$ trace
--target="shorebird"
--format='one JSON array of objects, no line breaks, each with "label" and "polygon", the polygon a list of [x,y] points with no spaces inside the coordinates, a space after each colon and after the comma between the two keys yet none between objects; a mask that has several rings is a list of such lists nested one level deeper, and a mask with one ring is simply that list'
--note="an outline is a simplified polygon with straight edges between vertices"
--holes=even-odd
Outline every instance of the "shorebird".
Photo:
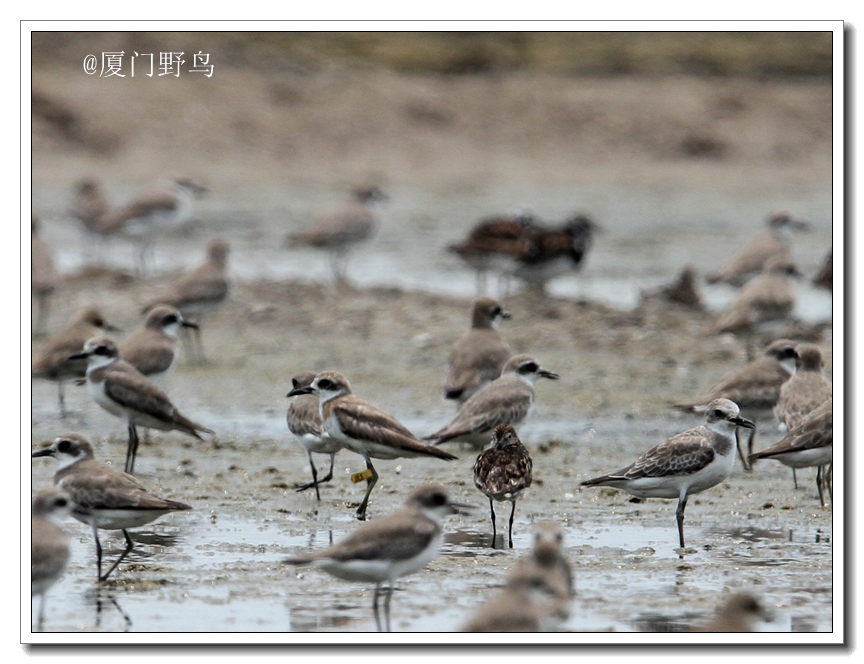
[{"label": "shorebird", "polygon": [[76,194],[69,213],[81,223],[86,231],[91,234],[103,237],[111,233],[112,229],[107,226],[103,221],[111,209],[98,181],[92,178],[85,178],[76,183]]},{"label": "shorebird", "polygon": [[[315,487],[316,499],[320,501],[319,484],[332,480],[335,455],[344,446],[326,433],[321,417],[318,397],[298,391],[310,386],[316,376],[315,372],[302,372],[292,377],[292,390],[285,396],[294,398],[287,412],[287,427],[307,452],[313,480],[312,482],[297,487],[298,492]],[[330,467],[327,475],[319,480],[316,468],[312,457],[312,453],[328,454],[330,458]]]},{"label": "shorebird", "polygon": [[739,292],[734,303],[708,330],[709,334],[741,331],[761,324],[788,319],[795,308],[796,296],[788,277],[801,275],[788,259],[781,257],[775,257],[768,260],[761,274],[746,284]]},{"label": "shorebird", "polygon": [[138,264],[139,274],[144,275],[149,271],[148,263],[152,266],[154,261],[153,252],[157,235],[180,227],[190,216],[194,200],[207,192],[206,188],[197,184],[188,178],[174,178],[148,193],[142,194],[123,207],[106,213],[99,222],[107,234],[118,233],[130,238],[138,244]]},{"label": "shorebird", "polygon": [[829,251],[819,271],[814,277],[812,282],[814,286],[832,291],[833,289],[833,250],[829,250]]},{"label": "shorebird", "polygon": [[[228,242],[216,238],[208,244],[205,262],[175,282],[166,290],[156,297],[151,299],[143,308],[144,314],[158,304],[165,304],[177,308],[183,316],[198,323],[208,314],[220,306],[228,296],[230,283],[227,273],[227,258],[229,251]],[[193,327],[193,354],[198,362],[205,360],[199,327]]]},{"label": "shorebird", "polygon": [[87,341],[82,352],[72,355],[69,359],[83,359],[87,360],[86,382],[89,393],[100,406],[111,414],[126,421],[129,439],[124,470],[128,473],[133,473],[139,440],[137,426],[167,431],[176,430],[199,439],[199,432],[213,434],[213,431],[183,416],[171,402],[167,395],[127,361],[120,359],[117,345],[110,338],[98,336]]},{"label": "shorebird", "polygon": [[586,254],[592,245],[594,234],[600,231],[600,227],[584,215],[578,214],[568,220],[559,228],[548,229],[538,226],[531,227],[528,231],[530,249],[527,253],[517,256],[512,275],[525,281],[529,289],[539,293],[545,293],[546,285],[551,279],[582,267]]},{"label": "shorebird", "polygon": [[50,299],[60,282],[60,276],[56,269],[51,249],[41,238],[38,231],[39,222],[34,215],[31,219],[31,295],[35,298],[37,305],[37,313],[36,322],[33,328],[33,333],[40,335],[44,333],[50,306]]},{"label": "shorebird", "polygon": [[353,394],[347,378],[337,372],[327,371],[318,373],[310,385],[292,390],[294,395],[313,394],[318,395],[320,412],[325,431],[345,448],[362,456],[366,463],[366,470],[351,477],[352,482],[368,481],[366,493],[356,512],[358,520],[364,520],[370,494],[379,477],[371,462],[372,458],[387,460],[406,457],[431,456],[446,460],[457,459],[454,455],[424,444],[415,438],[413,434],[393,417]]},{"label": "shorebird", "polygon": [[733,402],[723,397],[712,401],[705,413],[705,424],[679,434],[654,447],[640,457],[631,465],[618,471],[582,482],[581,486],[608,486],[623,490],[639,498],[653,497],[670,499],[677,498],[679,503],[676,512],[680,547],[684,549],[684,513],[689,495],[701,492],[718,484],[728,477],[733,467],[737,427],[756,428],[752,421],[739,417],[739,407]]},{"label": "shorebird", "polygon": [[40,595],[40,604],[37,622],[40,631],[44,622],[45,597],[47,592],[63,575],[67,567],[70,556],[70,539],[60,526],[59,521],[71,512],[71,502],[67,493],[52,489],[38,493],[32,501],[31,514],[31,596]]},{"label": "shorebird", "polygon": [[32,363],[31,372],[32,377],[56,381],[58,385],[58,398],[62,418],[66,416],[64,392],[64,380],[85,377],[87,365],[86,361],[69,359],[71,355],[80,351],[88,339],[102,332],[119,331],[119,329],[108,323],[98,308],[90,307],[77,312],[71,319],[65,329],[47,340]]},{"label": "shorebird", "polygon": [[793,232],[807,230],[810,226],[804,222],[793,219],[788,213],[777,213],[768,217],[766,223],[768,230],[750,241],[742,251],[732,257],[722,268],[706,277],[708,283],[724,282],[736,286],[741,286],[750,279],[758,275],[772,258],[789,259],[790,239]]},{"label": "shorebird", "polygon": [[454,440],[462,441],[481,448],[486,444],[493,429],[500,424],[509,424],[515,427],[522,423],[533,411],[535,396],[534,383],[538,377],[558,379],[559,375],[541,367],[535,358],[529,355],[522,354],[511,357],[504,366],[501,376],[478,391],[464,403],[451,423],[423,440],[433,440],[435,445]]},{"label": "shorebird", "polygon": [[390,602],[396,580],[421,569],[437,555],[443,540],[442,523],[444,518],[452,514],[461,514],[468,506],[452,502],[443,486],[431,484],[421,486],[414,490],[403,507],[374,521],[362,524],[340,542],[326,549],[289,558],[284,562],[294,565],[312,564],[341,579],[375,584],[373,607],[377,629],[381,631],[378,603],[383,584],[387,582],[384,609],[386,631],[390,632]]},{"label": "shorebird", "polygon": [[[96,544],[98,581],[105,581],[135,546],[126,530],[147,524],[170,512],[192,509],[189,505],[160,497],[150,492],[132,476],[95,459],[92,445],[83,435],[71,433],[56,438],[51,446],[32,452],[32,458],[50,456],[59,460],[59,466],[54,476],[54,484],[68,494],[73,504],[72,516],[79,521],[91,526]],[[98,534],[98,529],[111,530],[121,530],[126,541],[126,548],[103,576],[102,571],[102,549]]]},{"label": "shorebird", "polygon": [[512,531],[517,499],[521,492],[532,485],[532,461],[528,451],[519,439],[515,430],[510,424],[503,424],[495,427],[492,438],[492,445],[478,456],[473,467],[474,484],[489,499],[493,529],[492,545],[493,549],[496,535],[496,524],[494,501],[502,502],[506,500],[511,503],[511,512],[509,520],[508,533],[509,548],[513,548]]},{"label": "shorebird", "polygon": [[515,257],[529,253],[531,249],[528,231],[536,225],[535,217],[527,210],[520,210],[516,213],[482,219],[472,228],[465,241],[447,246],[448,251],[456,254],[476,272],[478,296],[486,292],[486,274],[490,271],[496,271],[503,275],[511,271]]},{"label": "shorebird", "polygon": [[714,618],[694,628],[692,632],[750,633],[755,631],[759,622],[773,622],[773,616],[754,595],[748,592],[739,592],[731,595],[719,606]]},{"label": "shorebird", "polygon": [[818,467],[816,481],[821,505],[825,507],[824,488],[827,485],[833,502],[833,493],[829,477],[830,471],[827,467],[833,463],[833,397],[829,397],[823,404],[811,411],[793,426],[782,440],[768,448],[750,456],[751,463],[758,459],[768,458],[775,459],[794,469],[814,466]]},{"label": "shorebird", "polygon": [[[789,431],[800,423],[806,415],[820,405],[833,394],[831,382],[824,376],[824,363],[820,349],[812,344],[800,344],[796,349],[795,357],[796,367],[795,375],[781,387],[774,413],[782,431]],[[793,466],[793,481],[797,490],[797,473]]]},{"label": "shorebird", "polygon": [[668,285],[662,286],[652,291],[644,290],[639,294],[642,301],[653,299],[684,306],[696,310],[703,310],[701,297],[696,287],[695,270],[690,266],[685,266],[676,280]]},{"label": "shorebird", "polygon": [[498,301],[487,297],[479,297],[472,302],[472,312],[471,329],[454,344],[450,353],[448,373],[444,384],[445,398],[457,401],[461,404],[485,385],[499,377],[504,365],[512,353],[509,345],[497,328],[501,319],[510,319],[510,314],[504,310]]},{"label": "shorebird", "polygon": [[196,324],[185,320],[176,308],[166,305],[156,305],[146,316],[143,327],[130,334],[119,346],[120,357],[153,381],[160,381],[172,372],[176,365],[179,354],[177,346],[178,336],[182,328],[197,328]]},{"label": "shorebird", "polygon": [[567,620],[573,595],[565,580],[554,568],[555,564],[547,559],[546,552],[540,556],[543,562],[535,560],[536,551],[529,556],[521,558],[508,575],[505,586],[477,610],[472,618],[460,628],[460,632],[544,632],[556,630]]},{"label": "shorebird", "polygon": [[[725,398],[734,402],[755,422],[769,415],[773,420],[773,410],[780,396],[781,387],[795,372],[795,354],[796,342],[786,339],[778,339],[766,346],[761,357],[730,373],[710,389],[707,394],[689,403],[673,405],[678,409],[686,412],[703,413],[715,398]],[[748,441],[748,454],[752,454],[755,437],[754,429]],[[741,458],[746,469],[748,465],[742,454]]]},{"label": "shorebird", "polygon": [[305,246],[327,250],[330,255],[330,265],[337,283],[346,282],[345,271],[349,252],[357,245],[369,239],[375,231],[379,221],[373,207],[374,203],[387,199],[386,195],[376,186],[363,186],[353,190],[347,200],[341,206],[321,212],[307,228],[291,234],[286,238],[288,247]]},{"label": "shorebird", "polygon": [[543,520],[534,524],[534,533],[533,548],[531,554],[518,559],[511,573],[513,575],[524,573],[537,573],[549,578],[551,586],[559,588],[562,595],[569,599],[576,594],[571,568],[563,552],[564,548],[564,536],[561,527],[557,522],[550,520]]}]

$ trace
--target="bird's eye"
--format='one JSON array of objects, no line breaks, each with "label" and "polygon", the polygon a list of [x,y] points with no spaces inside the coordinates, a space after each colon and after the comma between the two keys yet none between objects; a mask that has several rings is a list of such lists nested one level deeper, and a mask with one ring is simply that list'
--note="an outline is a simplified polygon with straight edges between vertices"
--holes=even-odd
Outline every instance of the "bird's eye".
[{"label": "bird's eye", "polygon": [[68,503],[67,499],[63,497],[57,497],[54,502],[55,506],[60,507],[66,507]]},{"label": "bird's eye", "polygon": [[110,353],[109,349],[105,346],[99,346],[94,349],[94,354],[108,356]]},{"label": "bird's eye", "polygon": [[556,533],[556,541],[561,542],[563,542],[563,534],[561,533]]},{"label": "bird's eye", "polygon": [[721,417],[723,416],[723,412],[721,410],[717,409],[715,409],[713,413],[714,416],[717,417]]},{"label": "bird's eye", "polygon": [[432,495],[431,501],[434,506],[443,506],[447,501],[446,495],[439,492]]},{"label": "bird's eye", "polygon": [[165,324],[172,324],[178,322],[178,321],[177,317],[173,315],[169,315],[169,316],[165,318]]},{"label": "bird's eye", "polygon": [[69,451],[71,444],[68,440],[60,440],[57,445],[58,451],[64,453]]},{"label": "bird's eye", "polygon": [[328,378],[323,380],[319,381],[318,386],[319,389],[323,389],[325,390],[332,389],[333,385],[332,380],[331,382]]},{"label": "bird's eye", "polygon": [[521,370],[522,373],[535,373],[539,368],[537,364],[532,362],[522,365]]},{"label": "bird's eye", "polygon": [[500,307],[495,306],[491,311],[491,313],[493,317],[498,317],[496,316],[500,315],[501,311]]}]

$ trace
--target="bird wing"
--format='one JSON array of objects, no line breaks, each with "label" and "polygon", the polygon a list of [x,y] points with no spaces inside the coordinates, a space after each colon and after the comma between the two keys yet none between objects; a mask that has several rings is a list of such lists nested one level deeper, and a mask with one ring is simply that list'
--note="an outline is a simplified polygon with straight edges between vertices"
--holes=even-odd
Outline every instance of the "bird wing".
[{"label": "bird wing", "polygon": [[83,510],[96,509],[189,509],[181,503],[161,498],[151,493],[134,477],[93,459],[78,462],[55,473],[55,485],[68,492],[73,502]]},{"label": "bird wing", "polygon": [[428,455],[450,460],[457,458],[450,454],[440,454],[441,450],[424,444],[416,439],[413,434],[393,417],[358,398],[354,398],[350,395],[339,400],[330,410],[331,415],[336,417],[343,433],[350,438],[372,442],[406,452]]},{"label": "bird wing", "polygon": [[530,486],[532,482],[533,463],[526,449],[523,445],[514,444],[500,449],[490,447],[479,455],[474,466],[474,476],[475,486],[488,495],[499,497],[518,492]]},{"label": "bird wing", "polygon": [[290,431],[297,436],[301,436],[305,434],[322,435],[324,430],[319,410],[319,403],[317,397],[310,395],[302,395],[295,398],[288,409],[287,416],[287,425]]},{"label": "bird wing", "polygon": [[172,421],[176,413],[175,408],[165,393],[142,375],[129,365],[129,371],[123,370],[116,366],[122,360],[115,363],[114,370],[105,372],[104,383],[104,393],[112,400],[122,406],[142,413],[156,420],[168,423]]},{"label": "bird wing", "polygon": [[477,432],[490,431],[500,424],[506,424],[520,421],[526,417],[531,406],[531,394],[524,390],[494,390],[489,388],[501,386],[495,381],[475,394],[467,400],[451,423],[426,439],[442,442]]},{"label": "bird wing", "polygon": [[833,445],[833,397],[829,399],[810,413],[797,425],[788,432],[786,436],[774,445],[751,456],[752,459],[766,458],[781,454],[825,447]]},{"label": "bird wing", "polygon": [[716,455],[715,451],[708,441],[706,434],[712,433],[704,427],[698,427],[679,434],[656,446],[644,454],[621,474],[627,479],[635,479],[647,477],[660,477],[672,474],[678,475],[695,473],[704,468],[713,461]]},{"label": "bird wing", "polygon": [[351,533],[343,540],[329,549],[315,555],[319,558],[331,558],[337,560],[374,560],[383,558],[401,560],[413,558],[423,552],[440,532],[439,526],[433,521],[415,510],[404,510],[390,515],[377,521],[368,522]]}]

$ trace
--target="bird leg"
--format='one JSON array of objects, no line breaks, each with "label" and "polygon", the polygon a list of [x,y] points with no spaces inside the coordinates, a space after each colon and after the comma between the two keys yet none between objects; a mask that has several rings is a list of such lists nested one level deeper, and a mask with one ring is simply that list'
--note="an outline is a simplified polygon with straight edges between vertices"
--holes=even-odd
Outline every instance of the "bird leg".
[{"label": "bird leg", "polygon": [[818,494],[819,492],[820,503],[822,507],[826,507],[826,503],[824,497],[825,473],[824,474],[825,466],[818,466],[817,469],[816,479]]},{"label": "bird leg", "polygon": [[128,426],[129,439],[124,472],[131,474],[134,474],[134,466],[139,440],[136,426],[130,422]]},{"label": "bird leg", "polygon": [[390,632],[391,630],[390,607],[390,603],[394,588],[394,580],[390,579],[388,582],[388,587],[386,597],[385,595],[384,607],[386,630],[386,632]]},{"label": "bird leg", "polygon": [[509,543],[509,548],[513,549],[512,530],[515,512],[516,500],[511,501],[512,505],[511,513],[509,521],[508,535]]},{"label": "bird leg", "polygon": [[679,499],[676,515],[679,537],[679,543],[681,548],[685,547],[683,530],[684,522],[684,511],[686,507],[687,499],[687,495],[685,492]]},{"label": "bird leg", "polygon": [[64,384],[62,380],[58,380],[58,397],[60,409],[61,418],[66,418],[68,414],[65,405],[65,397]]},{"label": "bird leg", "polygon": [[43,631],[44,619],[44,615],[45,599],[46,593],[43,592],[40,597],[40,602],[38,615],[37,622],[37,631]]},{"label": "bird leg", "polygon": [[[134,545],[127,531],[124,528],[122,531],[127,543],[126,547],[119,557],[105,574],[99,577],[99,581],[106,581],[109,576],[113,571],[134,547]],[[101,559],[101,550],[100,552],[100,561]],[[98,538],[97,543],[98,545]]]},{"label": "bird leg", "polygon": [[[312,483],[307,483],[295,488],[297,492],[301,492],[313,487],[315,488],[316,498],[320,502],[320,495],[318,487],[319,481],[317,477],[317,470],[314,464],[312,454],[309,450],[307,454],[309,461],[313,479]],[[331,471],[332,469],[332,456],[331,458]],[[327,481],[322,478],[321,482]],[[326,478],[330,480],[330,477]]]},{"label": "bird leg", "polygon": [[364,498],[358,508],[356,513],[358,520],[365,521],[365,514],[370,494],[379,477],[372,464],[370,458],[367,454],[363,454],[367,469],[372,472],[372,476],[367,479],[367,490]]},{"label": "bird leg", "polygon": [[381,586],[381,582],[378,582],[375,587],[373,598],[373,611],[375,619],[377,631],[381,632],[381,626],[378,607],[378,599],[380,591]]},{"label": "bird leg", "polygon": [[490,506],[491,518],[493,529],[492,548],[495,549],[496,527],[496,521],[495,517],[494,504],[492,498],[489,498]]},{"label": "bird leg", "polygon": [[93,526],[93,530],[94,538],[96,543],[97,563],[97,579],[101,581],[101,571],[102,549],[100,541],[98,535],[98,530],[96,526]]},{"label": "bird leg", "polygon": [[798,489],[797,477],[797,473],[795,468],[793,466],[792,470],[793,476],[794,489]]}]

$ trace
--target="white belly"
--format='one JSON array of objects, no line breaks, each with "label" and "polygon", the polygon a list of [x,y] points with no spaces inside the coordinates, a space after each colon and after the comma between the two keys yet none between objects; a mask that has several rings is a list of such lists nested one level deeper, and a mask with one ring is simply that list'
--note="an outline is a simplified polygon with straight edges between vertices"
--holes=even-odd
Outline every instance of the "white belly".
[{"label": "white belly", "polygon": [[795,468],[800,468],[825,465],[833,462],[833,445],[825,447],[799,451],[769,457],[775,459],[787,466]]}]

